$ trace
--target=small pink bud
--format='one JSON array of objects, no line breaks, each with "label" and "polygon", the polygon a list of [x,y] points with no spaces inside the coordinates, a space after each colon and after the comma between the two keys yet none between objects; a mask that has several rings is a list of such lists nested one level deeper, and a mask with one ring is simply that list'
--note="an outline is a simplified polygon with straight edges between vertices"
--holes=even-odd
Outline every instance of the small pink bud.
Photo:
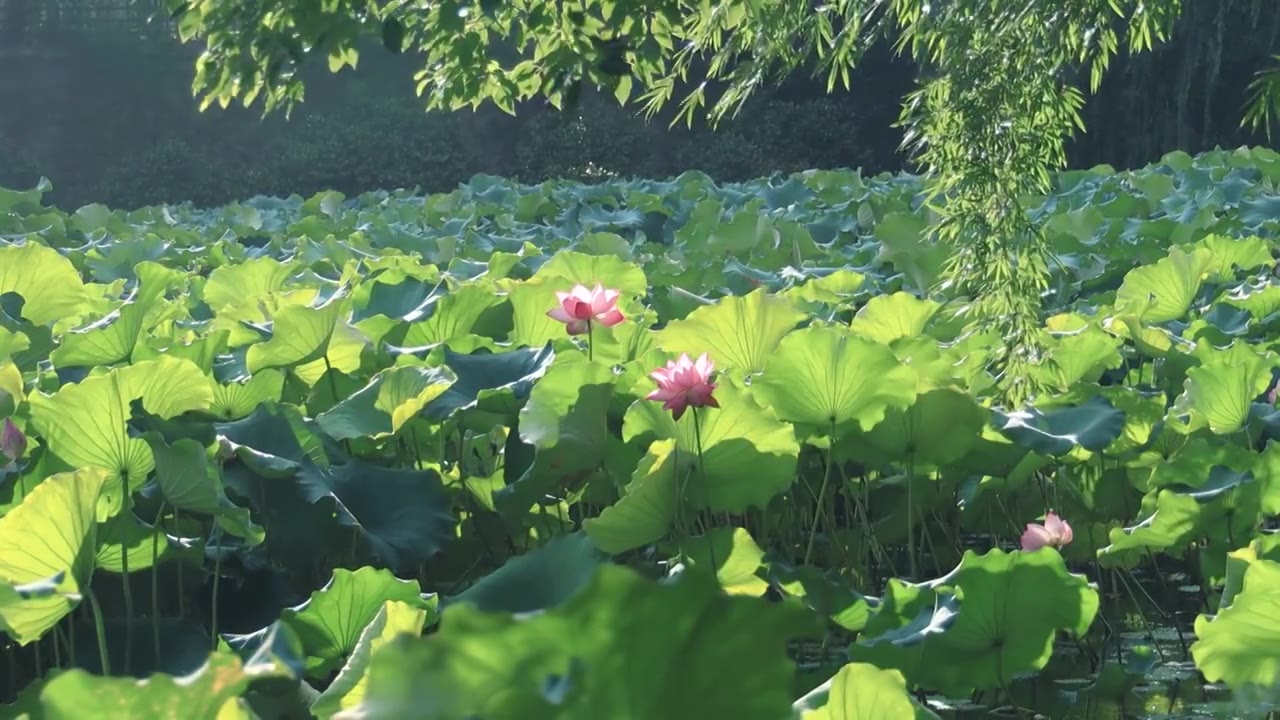
[{"label": "small pink bud", "polygon": [[12,461],[17,461],[24,456],[27,446],[27,438],[10,419],[6,419],[0,429],[0,454]]}]

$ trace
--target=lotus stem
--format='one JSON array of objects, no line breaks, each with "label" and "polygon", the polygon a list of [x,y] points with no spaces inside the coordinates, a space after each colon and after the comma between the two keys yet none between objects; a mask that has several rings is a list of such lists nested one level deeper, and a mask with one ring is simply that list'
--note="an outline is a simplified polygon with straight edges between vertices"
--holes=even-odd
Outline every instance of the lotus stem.
[{"label": "lotus stem", "polygon": [[108,677],[111,673],[104,623],[100,605],[92,589],[86,589],[85,594],[93,616],[102,674]]},{"label": "lotus stem", "polygon": [[[222,553],[220,543],[215,548],[215,562],[211,606],[211,649],[216,652],[218,635],[217,629],[218,625],[218,610]],[[215,526],[214,530],[219,543],[221,539],[221,529]]]},{"label": "lotus stem", "polygon": [[[128,543],[123,543],[121,557],[121,576],[122,588],[125,610],[124,671],[126,675],[130,674],[133,644],[133,617],[134,607],[130,583],[129,550]],[[129,483],[129,474],[126,470],[121,473],[121,479],[123,487],[123,506],[122,513],[127,513],[132,517],[131,502],[131,489]]]},{"label": "lotus stem", "polygon": [[51,636],[54,655],[54,667],[61,668],[63,664],[62,659],[62,654],[61,633],[59,627],[55,625]]},{"label": "lotus stem", "polygon": [[914,501],[913,494],[914,458],[909,456],[907,465],[906,482],[907,486],[906,495],[906,523],[909,569],[910,576],[913,581],[919,578],[917,562],[914,529]]},{"label": "lotus stem", "polygon": [[[699,408],[693,407],[692,412],[695,435],[695,440],[698,458],[698,468],[702,482],[702,486],[709,500],[710,496],[710,489],[703,459],[703,446]],[[718,566],[713,539],[708,529],[704,525],[704,534],[708,543],[709,556],[711,561],[712,572],[718,576]]]},{"label": "lotus stem", "polygon": [[159,665],[161,652],[160,627],[159,619],[160,613],[159,605],[158,556],[158,550],[159,534],[164,532],[160,525],[166,509],[166,503],[162,500],[152,527],[160,532],[153,536],[151,562],[151,612],[153,639],[154,662]]},{"label": "lotus stem", "polygon": [[819,521],[822,516],[824,499],[827,493],[831,477],[833,461],[835,438],[835,425],[833,419],[830,429],[829,439],[824,468],[823,479],[818,493],[815,499],[816,503],[803,561],[803,565],[809,565],[815,545],[816,533]]},{"label": "lotus stem", "polygon": [[[185,617],[185,596],[184,581],[183,562],[177,563],[177,578],[179,617]],[[176,528],[179,524],[179,510],[176,504],[172,511],[173,519],[173,523]]]},{"label": "lotus stem", "polygon": [[593,340],[594,336],[593,327],[594,323],[589,318],[587,321],[587,340],[588,358],[589,362],[593,362]]}]

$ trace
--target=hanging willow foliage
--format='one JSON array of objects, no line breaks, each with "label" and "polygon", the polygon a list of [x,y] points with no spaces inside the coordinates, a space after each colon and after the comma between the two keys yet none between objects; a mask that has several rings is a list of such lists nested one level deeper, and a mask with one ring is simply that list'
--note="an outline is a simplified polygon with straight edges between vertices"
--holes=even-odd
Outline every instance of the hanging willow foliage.
[{"label": "hanging willow foliage", "polygon": [[569,101],[582,81],[610,89],[621,103],[637,97],[650,114],[678,102],[677,121],[705,113],[714,121],[737,112],[753,92],[802,67],[816,66],[831,87],[849,85],[852,69],[872,43],[891,37],[922,66],[921,86],[906,99],[902,119],[908,128],[907,143],[927,173],[937,219],[932,232],[956,248],[946,281],[974,298],[972,313],[977,328],[999,328],[1011,342],[996,368],[1008,401],[1021,402],[1035,394],[1027,370],[1040,359],[1041,296],[1048,284],[1050,255],[1038,226],[1023,209],[1023,198],[1047,190],[1051,171],[1065,165],[1065,143],[1081,122],[1082,93],[1070,81],[1084,67],[1095,90],[1111,60],[1122,47],[1141,52],[1166,37],[1182,6],[1181,0],[834,0],[822,3],[750,0],[572,0],[441,0],[432,4],[402,0],[262,0],[168,0],[183,39],[205,39],[205,50],[197,62],[195,89],[206,104],[263,101],[265,109],[288,108],[303,98],[302,78],[294,70],[306,55],[326,55],[332,71],[357,64],[356,39],[377,32],[389,49],[419,52],[426,58],[416,88],[431,108],[455,109],[490,101],[511,112],[517,102],[541,96],[556,104]]}]

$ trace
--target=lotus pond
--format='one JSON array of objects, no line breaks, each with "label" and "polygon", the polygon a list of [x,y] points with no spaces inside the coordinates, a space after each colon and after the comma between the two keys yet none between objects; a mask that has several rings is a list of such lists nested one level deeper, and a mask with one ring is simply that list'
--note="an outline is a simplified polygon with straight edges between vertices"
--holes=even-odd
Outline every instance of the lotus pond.
[{"label": "lotus pond", "polygon": [[0,192],[0,611],[3,715],[29,718],[756,719],[1263,717],[1280,701],[1280,413],[1274,391],[1280,347],[1280,155],[1266,149],[1168,157],[1133,173],[1101,168],[1059,174],[1053,195],[1026,200],[1055,250],[1054,284],[1043,300],[1048,350],[1035,371],[1042,390],[1027,407],[1001,407],[989,365],[1003,338],[970,329],[967,298],[930,290],[949,251],[928,241],[919,178],[822,171],[719,186],[706,177],[527,186],[483,175],[447,195],[400,192],[252,199],[222,208],[55,209],[41,202],[47,188]]}]

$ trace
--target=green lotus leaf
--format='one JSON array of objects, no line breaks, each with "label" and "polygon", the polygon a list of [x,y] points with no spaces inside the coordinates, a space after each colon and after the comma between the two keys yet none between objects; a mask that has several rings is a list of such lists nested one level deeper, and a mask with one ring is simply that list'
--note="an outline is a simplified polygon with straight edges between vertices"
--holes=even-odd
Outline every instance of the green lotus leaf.
[{"label": "green lotus leaf", "polygon": [[36,324],[21,318],[25,302],[21,296],[13,292],[0,295],[0,327],[10,339],[6,341],[11,362],[24,372],[36,370],[57,346],[51,327]]},{"label": "green lotus leaf", "polygon": [[866,275],[847,269],[838,269],[822,277],[813,277],[781,293],[785,297],[793,297],[803,301],[833,305],[850,302],[866,282]]},{"label": "green lotus leaf", "polygon": [[[79,601],[80,589],[87,587],[93,571],[97,540],[96,506],[108,478],[103,471],[91,468],[48,477],[27,494],[21,503],[0,517],[0,588],[8,588],[0,592],[0,627],[23,646],[37,640],[75,608]],[[25,597],[16,588],[58,577],[54,592]]]},{"label": "green lotus leaf", "polygon": [[815,707],[805,708],[799,715],[800,720],[880,720],[884,718],[897,718],[923,720],[938,717],[930,711],[914,703],[906,688],[906,681],[901,672],[889,669],[881,669],[865,663],[851,663],[842,667],[828,683],[824,684],[827,694],[826,701]]},{"label": "green lotus leaf", "polygon": [[147,718],[189,718],[193,720],[217,720],[232,716],[239,698],[254,680],[291,677],[283,663],[254,659],[246,662],[230,652],[214,652],[201,668],[193,674],[180,677],[164,674],[156,674],[141,680],[130,677],[106,677],[78,669],[65,671],[50,679],[41,691],[39,717],[45,720],[84,720],[87,708],[98,708],[112,717]]},{"label": "green lotus leaf", "polygon": [[905,409],[891,408],[882,420],[867,432],[853,434],[849,441],[853,448],[849,452],[875,466],[884,466],[905,460],[917,465],[941,466],[956,461],[968,453],[980,436],[986,423],[987,413],[968,395],[949,388],[939,388],[919,395],[913,404]]},{"label": "green lotus leaf", "polygon": [[1238,352],[1214,357],[1221,360],[1188,369],[1184,392],[1175,405],[1175,409],[1181,411],[1190,410],[1195,418],[1202,420],[1215,434],[1224,435],[1234,433],[1243,427],[1249,416],[1253,400],[1271,385],[1271,370],[1275,363],[1270,357]]},{"label": "green lotus leaf", "polygon": [[420,347],[443,343],[468,335],[476,335],[497,339],[505,337],[512,328],[511,307],[506,298],[497,295],[491,287],[476,284],[462,286],[456,291],[441,297],[437,302],[429,318],[410,324],[399,344],[409,347]]},{"label": "green lotus leaf", "polygon": [[246,366],[250,373],[273,368],[289,369],[325,359],[329,351],[330,343],[346,309],[346,304],[339,298],[335,298],[319,307],[294,305],[283,308],[275,316],[272,323],[270,338],[249,348],[246,358]]},{"label": "green lotus leaf", "polygon": [[1173,246],[1166,258],[1151,265],[1140,266],[1128,272],[1116,295],[1116,307],[1122,311],[1135,313],[1138,319],[1150,323],[1161,323],[1183,318],[1189,310],[1213,264],[1213,257],[1208,249],[1200,248],[1187,252]]},{"label": "green lotus leaf", "polygon": [[126,566],[131,573],[147,569],[165,560],[182,543],[176,538],[172,538],[161,529],[143,523],[130,513],[122,513],[99,525],[97,533],[97,551],[94,563],[97,570],[119,574],[124,573]]},{"label": "green lotus leaf", "polygon": [[861,639],[851,650],[851,660],[871,662],[881,668],[900,668],[911,682],[955,696],[979,688],[1006,687],[1015,675],[1043,668],[1051,657],[1056,634],[1063,630],[1082,637],[1088,630],[1099,608],[1099,595],[1082,576],[1069,574],[1060,555],[1049,547],[1030,553],[1018,551],[1005,553],[995,548],[982,556],[967,550],[960,565],[948,575],[926,584],[931,589],[955,588],[961,599],[960,610],[946,629],[907,643],[872,637]]},{"label": "green lotus leaf", "polygon": [[1184,547],[1197,537],[1206,535],[1231,549],[1250,539],[1256,530],[1257,520],[1261,507],[1261,484],[1255,480],[1252,472],[1237,472],[1226,466],[1214,466],[1207,477],[1195,486],[1171,485],[1152,491],[1143,500],[1144,519],[1130,527],[1111,529],[1109,545],[1099,550],[1098,559],[1105,568],[1131,564],[1138,558],[1150,551],[1173,552]]},{"label": "green lotus leaf", "polygon": [[883,419],[891,408],[906,408],[916,399],[917,379],[913,370],[902,364],[887,346],[851,335],[848,331],[833,327],[811,327],[793,332],[784,339],[768,362],[765,372],[753,386],[760,398],[774,410],[781,419],[824,432],[855,422],[864,430],[869,430]]},{"label": "green lotus leaf", "polygon": [[922,299],[904,291],[873,297],[859,309],[850,326],[853,333],[879,343],[889,344],[898,339],[915,337],[923,334],[928,323],[941,308],[941,304],[927,299]]},{"label": "green lotus leaf", "polygon": [[1280,312],[1280,285],[1264,282],[1259,284],[1246,284],[1238,288],[1230,294],[1222,298],[1223,303],[1246,310],[1254,320],[1270,324]]},{"label": "green lotus leaf", "polygon": [[458,595],[445,599],[445,615],[449,617],[458,612],[457,606],[468,605],[485,612],[529,613],[562,605],[589,583],[599,567],[607,561],[582,532],[558,536],[539,548],[510,559],[501,567],[481,579]]},{"label": "green lotus leaf", "polygon": [[1275,515],[1280,514],[1280,442],[1270,441],[1261,453],[1257,455],[1252,470],[1262,487],[1261,508],[1266,515]]},{"label": "green lotus leaf", "polygon": [[16,293],[24,299],[20,316],[37,326],[55,323],[64,318],[77,315],[84,300],[84,283],[72,263],[56,250],[29,240],[21,244],[0,246],[0,294]]},{"label": "green lotus leaf", "polygon": [[316,418],[319,428],[334,439],[343,440],[361,437],[380,438],[396,433],[429,403],[444,393],[456,379],[448,367],[430,368],[403,365],[384,370],[375,375],[365,387],[343,399],[339,403]]},{"label": "green lotus leaf", "polygon": [[204,285],[202,297],[206,305],[217,313],[227,307],[256,302],[258,298],[278,292],[284,288],[290,276],[299,270],[299,266],[292,262],[282,262],[270,257],[260,257],[233,264],[223,265],[213,270]]},{"label": "green lotus leaf", "polygon": [[1212,475],[1214,466],[1221,466],[1228,470],[1240,473],[1249,472],[1261,457],[1240,446],[1222,443],[1211,437],[1198,436],[1190,439],[1166,460],[1153,467],[1145,490],[1181,486],[1192,488],[1203,486]]},{"label": "green lotus leaf", "polygon": [[31,346],[30,340],[27,335],[21,332],[11,330],[0,326],[0,363],[4,363],[10,360],[18,354],[29,350]]},{"label": "green lotus leaf", "polygon": [[150,315],[168,288],[184,278],[179,272],[151,262],[145,262],[137,265],[138,287],[129,299],[117,310],[90,325],[65,333],[58,348],[50,354],[50,359],[57,368],[106,366],[130,359],[146,328],[158,319]]},{"label": "green lotus leaf", "polygon": [[1196,243],[1195,248],[1204,248],[1209,252],[1210,262],[1206,269],[1208,280],[1219,282],[1232,279],[1237,269],[1248,271],[1261,267],[1275,265],[1268,241],[1256,236],[1240,238],[1211,234]]},{"label": "green lotus leaf", "polygon": [[833,576],[812,565],[793,567],[774,559],[768,561],[767,576],[769,583],[786,595],[798,599],[820,616],[828,617],[839,626],[852,632],[861,632],[867,625],[871,611],[871,602],[850,587],[848,580]]},{"label": "green lotus leaf", "polygon": [[728,594],[761,597],[770,584],[756,573],[763,565],[764,553],[745,528],[718,527],[705,534],[686,538],[679,543],[679,556],[686,563],[695,567],[714,568],[717,579]]},{"label": "green lotus leaf", "polygon": [[[794,478],[799,449],[792,426],[774,418],[754,401],[748,392],[729,382],[721,382],[715,393],[721,408],[703,408],[686,413],[678,422],[655,401],[638,400],[627,410],[623,426],[623,439],[629,442],[638,439],[642,445],[661,439],[676,439],[679,454],[688,454],[694,461],[687,483],[681,479],[687,501],[695,508],[723,512],[740,512],[751,506],[764,507],[770,499],[790,486]],[[701,435],[702,460],[697,463],[699,427]],[[672,462],[670,469],[678,472],[683,466]]]},{"label": "green lotus leaf", "polygon": [[[715,583],[696,573],[685,573],[673,583],[655,584],[622,567],[605,566],[565,605],[531,616],[491,615],[470,607],[456,607],[446,612],[439,632],[427,638],[388,645],[373,658],[367,697],[355,711],[370,720],[423,716],[446,720],[461,720],[481,712],[487,720],[579,720],[609,718],[733,717],[737,720],[776,720],[788,716],[794,665],[785,652],[789,639],[813,629],[805,614],[793,607],[722,594]],[[625,647],[626,663],[616,661]]]},{"label": "green lotus leaf", "polygon": [[438,301],[445,295],[443,282],[438,279],[426,280],[408,275],[399,270],[387,270],[355,289],[351,295],[356,302],[353,319],[358,326],[363,328],[366,320],[378,317],[393,321],[416,322],[430,317],[437,308]]},{"label": "green lotus leaf", "polygon": [[381,562],[400,570],[417,566],[442,550],[455,536],[456,519],[452,514],[450,498],[437,472],[392,469],[353,461],[329,470],[314,468],[298,474],[296,489],[308,503],[319,506],[340,525],[351,529],[346,535],[364,540]]},{"label": "green lotus leaf", "polygon": [[570,251],[559,251],[539,268],[533,279],[545,282],[555,278],[574,283],[592,286],[598,283],[607,288],[619,290],[622,294],[633,297],[642,297],[647,294],[649,285],[644,272],[640,267],[611,254],[593,255]]},{"label": "green lotus leaf", "polygon": [[752,373],[762,370],[779,343],[796,325],[806,318],[788,299],[770,295],[761,288],[743,297],[730,296],[721,299],[713,305],[699,307],[683,320],[673,321],[657,333],[656,344],[665,351],[672,353],[686,353],[695,358],[707,352],[720,371],[733,370]]},{"label": "green lotus leaf", "polygon": [[444,420],[459,411],[475,407],[488,397],[508,392],[518,400],[527,398],[536,381],[544,375],[556,354],[548,345],[541,350],[520,349],[499,353],[478,352],[470,354],[460,354],[445,350],[443,364],[458,378],[446,391],[423,407],[422,416],[430,420]]},{"label": "green lotus leaf", "polygon": [[416,637],[421,635],[429,616],[427,609],[396,600],[387,600],[362,631],[344,666],[325,690],[315,700],[309,709],[316,717],[325,720],[340,712],[357,706],[366,696],[368,685],[368,668],[373,655],[393,640],[402,636]]},{"label": "green lotus leaf", "polygon": [[[621,498],[606,508],[596,517],[583,521],[583,529],[597,547],[606,553],[617,554],[658,541],[666,535],[675,521],[675,506],[678,489],[677,478],[684,476],[675,464],[680,458],[674,439],[654,441],[638,465]],[[685,454],[686,465],[693,459]]]},{"label": "green lotus leaf", "polygon": [[225,421],[241,419],[251,414],[257,406],[267,402],[279,402],[283,393],[285,377],[283,372],[276,370],[262,370],[243,381],[224,383],[211,383],[213,398],[209,408],[210,413]]},{"label": "green lotus leaf", "polygon": [[516,482],[496,492],[494,498],[499,511],[509,515],[522,514],[545,495],[554,494],[566,484],[580,481],[586,476],[603,468],[613,439],[608,428],[608,412],[616,378],[611,368],[598,363],[571,362],[551,366],[530,392],[528,400],[520,412],[517,425],[520,439],[535,448],[534,461]]},{"label": "green lotus leaf", "polygon": [[927,235],[927,223],[922,215],[905,212],[889,212],[875,226],[874,232],[875,238],[880,244],[880,258],[892,264],[896,270],[908,278],[915,290],[922,292],[929,290],[942,271],[951,251],[947,244],[932,241]]},{"label": "green lotus leaf", "polygon": [[1196,641],[1190,648],[1197,667],[1209,682],[1224,682],[1234,690],[1242,690],[1250,686],[1270,688],[1280,683],[1280,564],[1264,559],[1251,562],[1244,576],[1242,589],[1226,608],[1213,617],[1202,615],[1195,620]]},{"label": "green lotus leaf", "polygon": [[260,544],[266,536],[263,529],[252,522],[249,510],[233,504],[226,496],[220,473],[208,458],[204,447],[192,439],[178,439],[171,446],[157,433],[149,433],[144,436],[151,448],[155,461],[155,478],[162,497],[166,503],[180,510],[214,517],[222,530],[245,540],[250,546]]},{"label": "green lotus leaf", "polygon": [[1126,426],[1124,413],[1103,396],[1098,396],[1077,405],[1051,408],[1043,410],[1034,408],[1006,413],[999,410],[992,410],[994,424],[1001,433],[1020,445],[1040,454],[1060,456],[1069,453],[1077,446],[1095,452],[1105,449],[1120,436]]},{"label": "green lotus leaf", "polygon": [[1095,327],[1089,327],[1083,330],[1056,338],[1048,351],[1048,362],[1035,367],[1035,371],[1043,380],[1062,390],[1069,390],[1079,382],[1096,382],[1104,371],[1118,367],[1124,362],[1119,350],[1120,343],[1117,338]]},{"label": "green lotus leaf", "polygon": [[379,614],[388,601],[396,601],[429,613],[435,613],[436,601],[434,596],[422,595],[417,581],[398,579],[390,571],[364,567],[354,571],[337,567],[327,585],[313,593],[305,603],[282,611],[280,620],[297,634],[306,657],[306,671],[309,676],[322,677],[343,665],[345,660],[356,648],[365,629]]},{"label": "green lotus leaf", "polygon": [[865,629],[860,635],[857,643],[850,648],[850,657],[857,662],[870,657],[900,670],[909,678],[919,677],[926,662],[924,654],[927,640],[947,631],[955,622],[961,607],[959,598],[953,588],[934,588],[926,584],[913,584],[891,578],[879,603],[865,623]]},{"label": "green lotus leaf", "polygon": [[271,532],[273,552],[290,554],[295,562],[327,552],[367,551],[383,564],[399,569],[414,567],[433,556],[456,535],[449,494],[435,470],[412,471],[387,468],[355,460],[336,466],[319,465],[316,456],[303,444],[316,441],[313,435],[295,430],[287,410],[264,407],[247,419],[214,427],[234,445],[237,461],[224,467],[224,482],[238,494],[248,499]]},{"label": "green lotus leaf", "polygon": [[130,416],[130,402],[140,400],[147,411],[166,420],[188,411],[207,408],[213,397],[207,380],[195,365],[188,361],[164,357],[109,371],[106,375],[91,376],[76,384],[63,386],[52,396],[37,393],[31,396],[32,422],[50,450],[65,463],[74,467],[97,467],[108,471],[108,481],[99,499],[99,518],[103,520],[114,515],[129,503],[123,492],[123,479],[127,478],[132,490],[140,487],[154,466],[152,451],[144,440],[129,435],[126,424]]},{"label": "green lotus leaf", "polygon": [[1145,450],[1154,440],[1163,422],[1166,410],[1166,399],[1163,392],[1146,392],[1131,387],[1118,385],[1104,386],[1078,385],[1077,389],[1087,397],[1094,393],[1104,398],[1124,414],[1124,427],[1119,437],[1108,446],[1104,452],[1109,456],[1120,457]]}]

